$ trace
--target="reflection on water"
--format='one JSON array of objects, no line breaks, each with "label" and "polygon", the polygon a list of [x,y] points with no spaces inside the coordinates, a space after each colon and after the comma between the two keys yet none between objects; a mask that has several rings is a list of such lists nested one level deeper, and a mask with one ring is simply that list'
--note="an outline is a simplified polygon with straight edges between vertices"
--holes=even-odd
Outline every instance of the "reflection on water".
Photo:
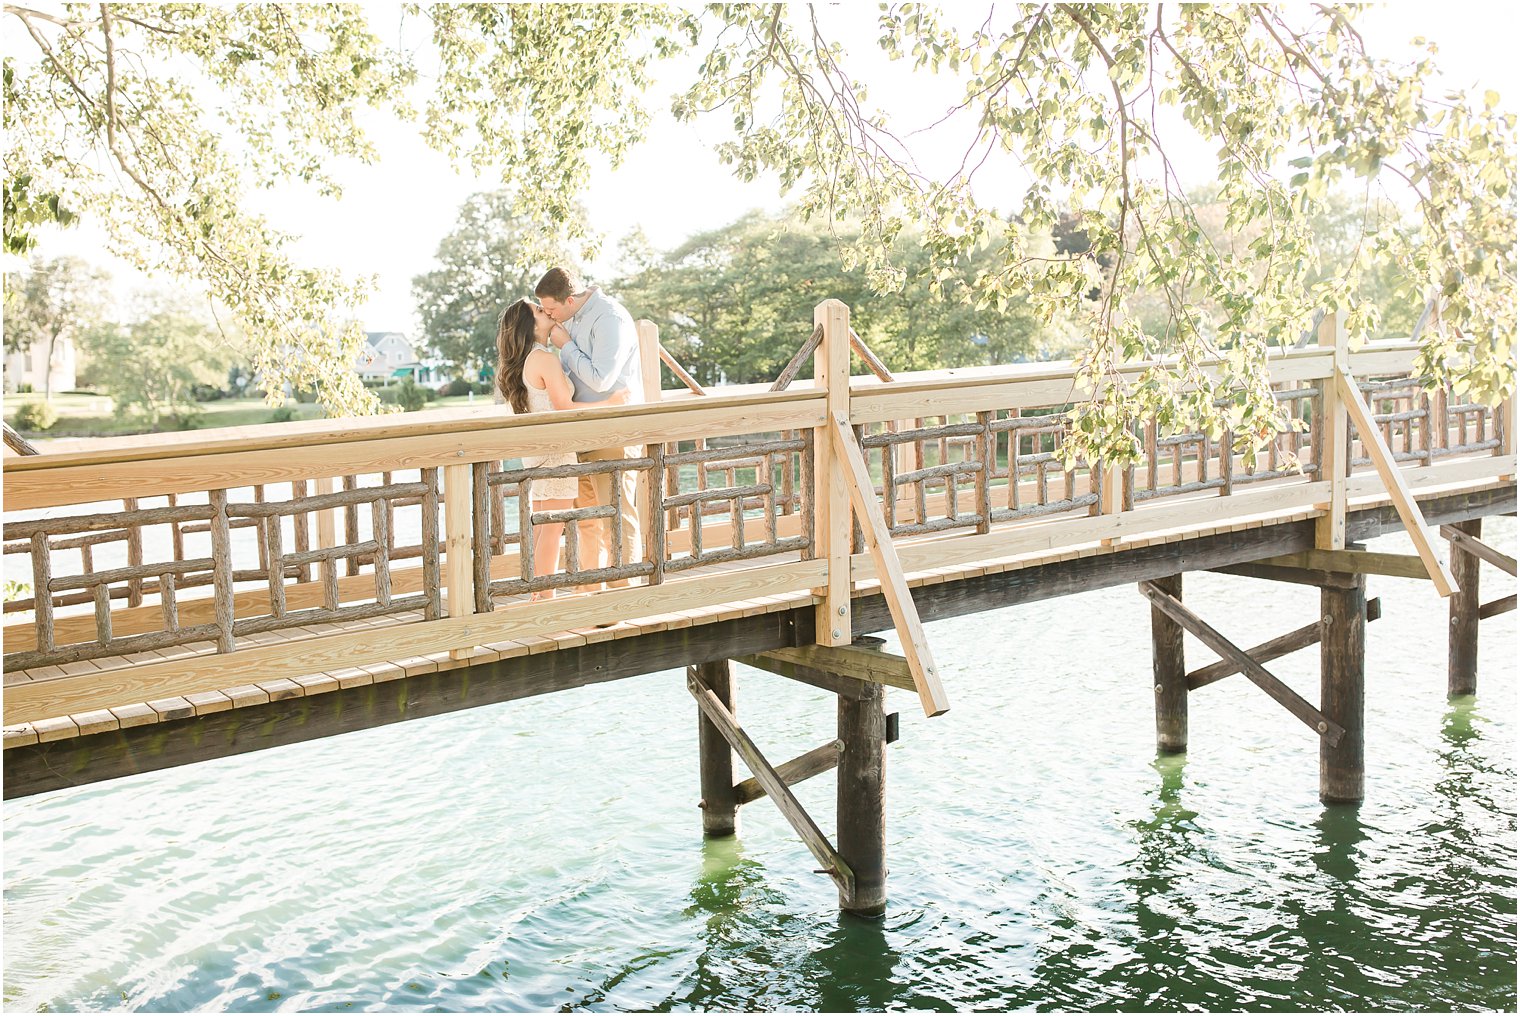
[{"label": "reflection on water", "polygon": [[[1358,807],[1319,804],[1316,743],[1294,719],[1239,677],[1193,696],[1189,755],[1156,757],[1152,742],[1148,608],[1132,589],[1117,589],[929,626],[954,709],[926,722],[903,700],[903,739],[888,753],[889,914],[875,923],[838,915],[835,889],[767,801],[746,808],[741,838],[701,841],[692,706],[679,674],[655,675],[6,804],[5,809],[5,997],[8,1010],[446,1011],[1123,1009],[1515,1009],[1516,995],[1514,614],[1484,621],[1479,697],[1445,701],[1445,612],[1423,584],[1393,580],[1377,586],[1386,608],[1368,655],[1367,800]],[[825,693],[746,670],[740,677],[741,715],[774,757],[788,757],[832,736],[834,709]],[[1228,636],[1251,645],[1318,616],[1317,594],[1202,573],[1188,587]],[[796,790],[826,832],[833,828],[833,780],[819,776]],[[1274,673],[1312,697],[1318,656],[1311,651],[1273,663]],[[1515,524],[1489,523],[1503,546]],[[1189,642],[1190,666],[1212,658]]]}]

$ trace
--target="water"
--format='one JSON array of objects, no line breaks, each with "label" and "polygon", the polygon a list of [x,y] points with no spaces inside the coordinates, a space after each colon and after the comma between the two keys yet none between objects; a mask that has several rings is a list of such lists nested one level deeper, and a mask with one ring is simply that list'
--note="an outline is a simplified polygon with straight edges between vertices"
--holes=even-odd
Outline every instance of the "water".
[{"label": "water", "polygon": [[[904,732],[888,757],[889,916],[878,924],[839,917],[831,885],[769,802],[746,807],[739,839],[702,843],[697,809],[695,710],[678,673],[665,673],[5,804],[5,1008],[265,1011],[749,1009],[1514,1009],[1516,1005],[1515,614],[1483,621],[1479,697],[1450,703],[1445,698],[1445,607],[1426,583],[1373,578],[1385,615],[1369,629],[1366,802],[1359,808],[1320,805],[1314,735],[1238,675],[1192,696],[1192,749],[1184,761],[1153,756],[1147,604],[1130,586],[930,625],[953,711],[930,722],[909,693],[890,693]],[[1224,576],[1189,575],[1186,599],[1226,634],[1250,645],[1317,617],[1317,592]],[[833,738],[833,704],[822,692],[742,669],[739,713],[774,762]],[[1308,650],[1270,666],[1311,701],[1317,699],[1317,653]],[[833,827],[833,779],[824,775],[796,789],[825,832]],[[1514,521],[1489,520],[1487,535],[1514,553]],[[1484,566],[1485,599],[1512,591],[1513,581]],[[1384,538],[1373,549],[1408,551],[1401,538]],[[1190,640],[1190,667],[1213,658]]]}]

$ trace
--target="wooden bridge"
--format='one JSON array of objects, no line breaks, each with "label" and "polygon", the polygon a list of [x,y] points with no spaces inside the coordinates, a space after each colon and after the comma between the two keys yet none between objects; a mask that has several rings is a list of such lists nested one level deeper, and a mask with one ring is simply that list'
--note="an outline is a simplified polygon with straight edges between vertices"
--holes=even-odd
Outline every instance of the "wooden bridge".
[{"label": "wooden bridge", "polygon": [[[940,682],[921,621],[1134,582],[1153,609],[1157,748],[1186,750],[1188,694],[1238,672],[1301,718],[1319,745],[1323,798],[1362,797],[1362,706],[1367,574],[1421,578],[1452,598],[1451,692],[1472,692],[1478,619],[1514,607],[1514,597],[1478,602],[1478,561],[1515,572],[1514,560],[1481,542],[1482,517],[1516,512],[1514,401],[1495,410],[1420,387],[1412,343],[1379,343],[1351,353],[1335,317],[1321,326],[1318,345],[1282,353],[1270,362],[1276,397],[1305,429],[1286,433],[1251,464],[1232,452],[1230,438],[1139,429],[1144,458],[1124,469],[1097,462],[1066,469],[1057,455],[1074,395],[1069,363],[889,375],[858,341],[842,303],[820,304],[811,337],[777,385],[659,393],[657,336],[642,324],[647,404],[513,417],[498,407],[69,443],[34,456],[4,460],[6,576],[29,581],[33,596],[5,604],[4,796],[16,797],[681,666],[698,707],[704,831],[731,835],[739,806],[768,795],[786,815],[853,912],[877,913],[885,906],[884,752],[898,725],[883,709],[886,685],[913,690],[929,716],[953,708],[955,689]],[[1206,568],[1321,586],[1323,616],[1265,645],[1242,651],[1181,600],[1182,573]],[[790,762],[772,766],[738,723],[730,659],[837,693],[839,738]],[[568,512],[534,511],[523,491],[537,479],[611,473],[614,504]],[[1323,664],[1320,703],[1307,702],[1264,668],[1274,658],[1319,642]],[[787,787],[830,769],[839,770],[837,833],[830,842]],[[615,536],[611,561],[587,561],[585,530],[615,519],[626,489],[636,488],[642,535],[631,544]],[[533,530],[568,521],[564,571],[535,578]],[[558,467],[520,468],[521,456],[584,451],[624,445],[623,457]],[[1365,553],[1357,543],[1399,529],[1412,535],[1416,556]],[[1189,674],[1181,654],[1186,629],[1221,659]],[[867,633],[896,629],[904,653],[889,655]],[[1433,551],[1438,527],[1454,543],[1450,572]],[[875,376],[850,377],[851,340]],[[790,380],[810,354],[813,384]],[[594,591],[533,601],[535,591]],[[735,782],[735,752],[753,777]]]}]

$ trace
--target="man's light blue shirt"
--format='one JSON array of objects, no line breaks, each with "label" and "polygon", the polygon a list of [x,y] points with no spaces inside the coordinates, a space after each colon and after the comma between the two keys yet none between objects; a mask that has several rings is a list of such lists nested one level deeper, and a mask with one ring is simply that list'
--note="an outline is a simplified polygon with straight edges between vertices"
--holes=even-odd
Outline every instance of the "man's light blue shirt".
[{"label": "man's light blue shirt", "polygon": [[603,401],[620,391],[628,391],[630,402],[643,403],[642,371],[636,327],[630,314],[620,303],[606,296],[598,289],[592,289],[584,304],[565,324],[571,340],[560,349],[561,362],[573,385],[575,403],[595,403]]}]

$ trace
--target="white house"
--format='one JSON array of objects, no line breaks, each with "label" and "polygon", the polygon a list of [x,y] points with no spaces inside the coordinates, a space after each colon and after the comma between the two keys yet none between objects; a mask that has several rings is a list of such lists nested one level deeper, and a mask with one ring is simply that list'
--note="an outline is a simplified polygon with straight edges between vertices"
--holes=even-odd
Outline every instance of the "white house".
[{"label": "white house", "polygon": [[51,391],[56,393],[77,388],[75,346],[69,337],[61,337],[54,343],[50,364],[47,343],[34,341],[28,348],[6,354],[4,362],[4,390],[13,392],[19,391],[23,385],[28,385],[38,393],[48,390],[48,375],[51,371]]},{"label": "white house", "polygon": [[418,384],[439,384],[444,380],[439,364],[434,361],[419,359],[415,346],[402,332],[366,332],[366,343],[354,366],[364,380],[383,380],[411,375]]}]

